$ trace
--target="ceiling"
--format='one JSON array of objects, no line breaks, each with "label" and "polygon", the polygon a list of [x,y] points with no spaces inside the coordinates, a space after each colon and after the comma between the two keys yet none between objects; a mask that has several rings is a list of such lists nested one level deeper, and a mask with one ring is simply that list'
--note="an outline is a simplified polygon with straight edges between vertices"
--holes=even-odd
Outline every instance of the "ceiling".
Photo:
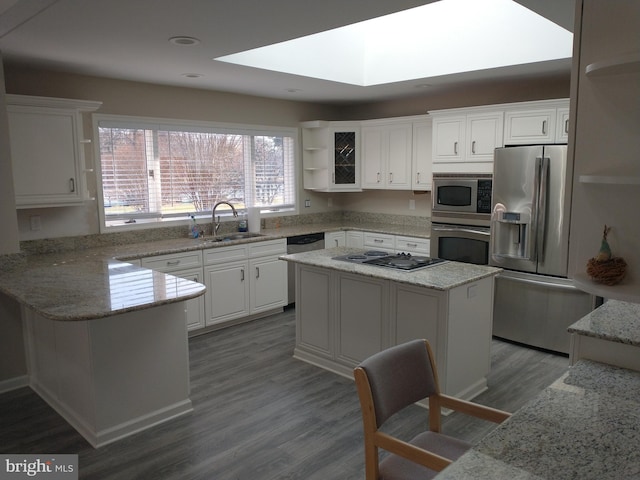
[{"label": "ceiling", "polygon": [[[294,0],[0,0],[0,49],[6,66],[15,64],[88,75],[159,84],[222,91],[284,99],[328,103],[355,103],[421,95],[440,88],[483,81],[566,75],[570,73],[570,59],[561,60],[364,87],[218,62],[214,58],[315,33],[429,3],[434,0],[326,0],[310,2]],[[517,0],[522,4],[569,30],[573,30],[574,0]],[[170,44],[169,38],[178,36],[196,37],[201,42],[193,47]],[[184,74],[200,74],[195,79]]]}]

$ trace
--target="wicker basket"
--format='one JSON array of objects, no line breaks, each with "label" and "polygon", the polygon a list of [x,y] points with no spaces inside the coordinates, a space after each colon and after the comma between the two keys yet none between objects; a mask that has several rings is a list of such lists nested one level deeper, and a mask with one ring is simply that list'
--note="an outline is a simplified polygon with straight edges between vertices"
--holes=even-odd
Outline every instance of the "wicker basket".
[{"label": "wicker basket", "polygon": [[588,261],[587,268],[587,274],[595,281],[610,286],[617,284],[624,278],[626,271],[626,262],[620,257],[613,257],[609,260],[605,261],[598,261],[594,258],[592,258]]}]

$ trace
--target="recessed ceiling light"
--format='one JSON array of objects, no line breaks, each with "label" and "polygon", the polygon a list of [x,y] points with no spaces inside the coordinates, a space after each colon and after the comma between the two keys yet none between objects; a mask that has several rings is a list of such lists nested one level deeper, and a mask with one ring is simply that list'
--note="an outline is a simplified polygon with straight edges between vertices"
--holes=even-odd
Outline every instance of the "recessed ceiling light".
[{"label": "recessed ceiling light", "polygon": [[175,37],[171,37],[168,41],[173,44],[175,45],[182,46],[192,46],[200,44],[200,40],[196,38],[192,37],[184,36],[176,36]]},{"label": "recessed ceiling light", "polygon": [[182,73],[181,76],[194,79],[195,78],[199,78],[204,76],[203,74],[195,73]]},{"label": "recessed ceiling light", "polygon": [[290,93],[297,93],[303,90],[300,89],[294,88],[287,88],[286,91]]}]

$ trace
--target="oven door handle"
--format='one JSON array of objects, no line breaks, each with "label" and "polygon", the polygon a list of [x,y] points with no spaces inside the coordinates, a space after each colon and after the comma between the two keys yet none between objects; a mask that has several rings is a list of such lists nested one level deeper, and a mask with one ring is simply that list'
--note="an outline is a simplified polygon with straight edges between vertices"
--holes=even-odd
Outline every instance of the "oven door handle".
[{"label": "oven door handle", "polygon": [[490,237],[490,229],[476,229],[464,227],[448,227],[438,226],[432,225],[432,229],[437,232],[451,232],[476,234],[484,236]]}]

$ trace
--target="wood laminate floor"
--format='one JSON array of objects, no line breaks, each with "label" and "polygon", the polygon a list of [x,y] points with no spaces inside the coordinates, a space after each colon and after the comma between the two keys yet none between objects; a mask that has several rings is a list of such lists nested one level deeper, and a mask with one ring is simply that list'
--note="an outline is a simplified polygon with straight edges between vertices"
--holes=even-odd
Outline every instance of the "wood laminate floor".
[{"label": "wood laminate floor", "polygon": [[[292,358],[295,334],[294,313],[292,309],[277,315],[190,339],[191,384],[194,412],[99,449],[94,449],[42,400],[27,387],[0,395],[0,453],[78,453],[80,479],[142,479],[273,480],[277,479],[328,480],[364,479],[364,471],[360,411],[354,382]],[[478,402],[513,412],[567,370],[569,359],[495,340],[492,344],[492,369],[489,379],[489,390],[476,398]],[[444,420],[444,432],[474,442],[486,434],[493,425],[454,413]],[[426,425],[428,411],[415,405],[393,419],[388,430],[402,433],[408,438]]]}]

